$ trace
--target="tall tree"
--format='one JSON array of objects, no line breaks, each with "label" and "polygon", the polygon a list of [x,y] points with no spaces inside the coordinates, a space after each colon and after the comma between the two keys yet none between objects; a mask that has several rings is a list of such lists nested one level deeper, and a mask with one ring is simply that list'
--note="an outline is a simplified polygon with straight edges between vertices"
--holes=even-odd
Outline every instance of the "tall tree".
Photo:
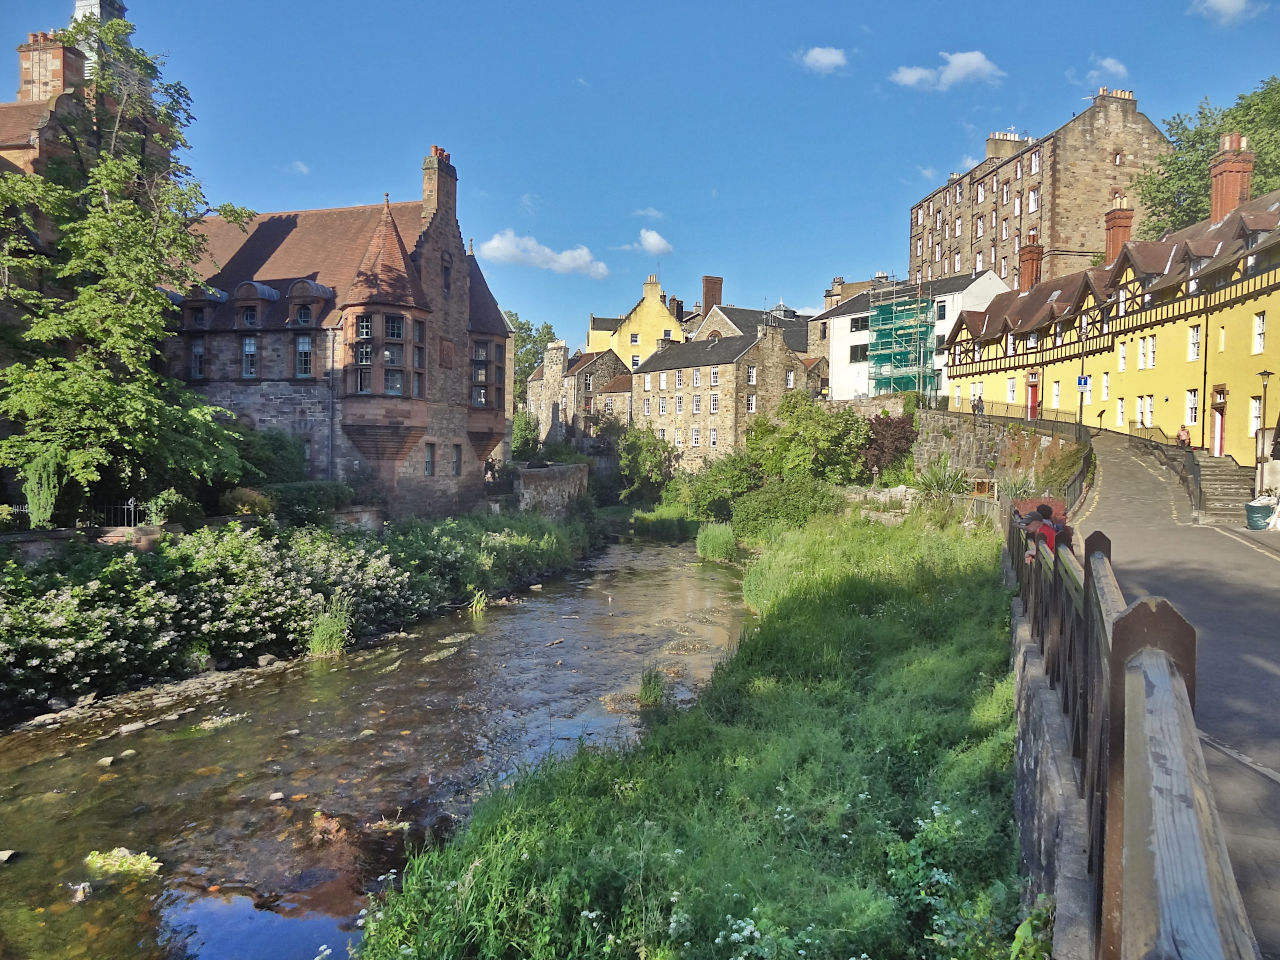
[{"label": "tall tree", "polygon": [[[213,211],[179,153],[188,146],[183,132],[191,121],[190,98],[182,84],[162,80],[161,61],[130,45],[131,24],[86,18],[61,35],[63,42],[97,51],[95,74],[78,111],[59,118],[64,149],[43,174],[0,174],[0,314],[21,333],[20,358],[0,373],[0,413],[15,424],[11,435],[0,440],[0,465],[14,467],[27,486],[77,484],[85,493],[105,482],[130,490],[147,477],[235,475],[238,465],[234,438],[202,397],[162,373],[160,344],[170,330],[175,310],[168,291],[185,293],[201,282],[196,272],[203,241],[192,228]],[[215,211],[233,222],[247,222],[251,212],[224,204]]]},{"label": "tall tree", "polygon": [[1155,165],[1134,180],[1147,215],[1139,227],[1139,235],[1148,240],[1208,218],[1210,214],[1209,160],[1218,152],[1221,135],[1237,131],[1247,136],[1255,158],[1252,188],[1255,195],[1280,188],[1280,79],[1272,75],[1253,91],[1239,96],[1233,106],[1224,109],[1213,106],[1207,99],[1201,102],[1194,114],[1178,114],[1165,121],[1166,133],[1173,146],[1172,152],[1160,158]]},{"label": "tall tree", "polygon": [[555,331],[550,323],[545,322],[535,331],[530,321],[521,320],[517,312],[507,310],[503,312],[514,330],[512,339],[514,355],[515,400],[517,404],[523,404],[527,398],[527,380],[534,370],[542,361],[546,346],[556,339]]}]

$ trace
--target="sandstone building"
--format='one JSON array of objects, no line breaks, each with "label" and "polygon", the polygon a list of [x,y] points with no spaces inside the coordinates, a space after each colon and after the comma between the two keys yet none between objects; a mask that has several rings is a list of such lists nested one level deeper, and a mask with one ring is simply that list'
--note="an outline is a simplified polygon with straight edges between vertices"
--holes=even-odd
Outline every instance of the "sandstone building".
[{"label": "sandstone building", "polygon": [[1089,108],[1046,136],[1031,139],[997,131],[987,139],[986,158],[966,173],[950,175],[948,182],[910,208],[909,280],[920,282],[992,270],[1009,285],[1017,287],[1021,245],[1036,242],[1043,248],[1042,278],[1047,279],[1080,270],[1105,253],[1102,219],[1118,198],[1128,197],[1140,220],[1142,213],[1131,188],[1132,178],[1170,148],[1166,139],[1147,117],[1138,111],[1133,92],[1102,87]]},{"label": "sandstone building", "polygon": [[629,375],[629,368],[612,349],[597,353],[578,353],[569,358],[565,340],[550,343],[545,350],[543,362],[533,371],[528,382],[527,409],[538,418],[540,441],[559,441],[579,435],[589,435],[600,412],[595,401],[602,387],[619,376]]},{"label": "sandstone building", "polygon": [[423,164],[423,200],[345,208],[259,214],[245,231],[216,217],[203,223],[208,252],[201,268],[207,285],[180,296],[181,324],[164,348],[170,372],[254,428],[279,428],[304,439],[311,477],[381,487],[393,514],[432,514],[464,509],[483,495],[483,464],[509,437],[512,368],[507,354],[510,330],[474,257],[464,248],[456,216],[457,173],[447,152],[434,146]]}]

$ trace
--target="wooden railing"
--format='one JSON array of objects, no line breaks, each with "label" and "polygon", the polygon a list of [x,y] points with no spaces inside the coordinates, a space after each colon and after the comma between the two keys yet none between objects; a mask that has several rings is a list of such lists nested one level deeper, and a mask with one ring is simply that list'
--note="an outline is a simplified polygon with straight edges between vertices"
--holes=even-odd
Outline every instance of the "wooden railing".
[{"label": "wooden railing", "polygon": [[1075,768],[1077,789],[1086,806],[1089,874],[1092,881],[1096,956],[1106,960],[1256,960],[1259,955],[1230,864],[1192,714],[1195,695],[1196,643],[1195,630],[1165,599],[1144,597],[1126,605],[1110,562],[1111,541],[1099,531],[1085,540],[1083,564],[1064,544],[1053,553],[1043,541],[1029,543],[1023,529],[1009,521],[1007,544],[1032,636],[1042,652],[1048,680],[1060,698]]}]

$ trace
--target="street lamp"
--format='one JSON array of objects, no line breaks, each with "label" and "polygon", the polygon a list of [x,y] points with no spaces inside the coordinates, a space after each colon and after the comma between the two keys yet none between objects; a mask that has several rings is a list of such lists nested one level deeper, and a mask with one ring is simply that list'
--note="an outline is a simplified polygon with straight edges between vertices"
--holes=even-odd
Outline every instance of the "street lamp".
[{"label": "street lamp", "polygon": [[1263,450],[1262,459],[1264,462],[1270,459],[1265,442],[1265,434],[1267,422],[1267,391],[1269,378],[1273,375],[1272,371],[1265,369],[1257,374],[1262,380],[1262,401],[1260,427],[1263,437]]}]

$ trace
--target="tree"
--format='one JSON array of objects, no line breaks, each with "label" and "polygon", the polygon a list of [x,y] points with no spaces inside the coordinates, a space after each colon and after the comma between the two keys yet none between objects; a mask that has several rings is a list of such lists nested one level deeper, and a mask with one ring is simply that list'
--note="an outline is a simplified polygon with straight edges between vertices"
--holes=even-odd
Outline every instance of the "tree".
[{"label": "tree", "polygon": [[830,483],[845,484],[855,481],[864,472],[863,452],[870,433],[867,421],[851,410],[832,411],[818,404],[804,393],[795,390],[783,398],[773,417],[758,416],[747,431],[746,451],[759,463],[766,478],[782,479],[802,473]]},{"label": "tree", "polygon": [[621,500],[628,502],[652,503],[656,501],[664,488],[672,479],[679,456],[673,444],[658,437],[651,427],[629,429],[619,440],[619,472],[627,485],[621,493]]},{"label": "tree", "polygon": [[512,341],[514,358],[515,398],[517,405],[522,404],[527,400],[527,382],[536,367],[542,362],[546,346],[555,340],[556,336],[551,324],[545,322],[535,331],[530,321],[521,320],[515,311],[503,311],[513,330]]},{"label": "tree", "polygon": [[519,461],[530,461],[536,457],[539,445],[539,424],[536,415],[526,410],[517,410],[513,418],[512,429],[512,459]]},{"label": "tree", "polygon": [[1264,81],[1256,90],[1239,96],[1233,106],[1224,109],[1215,107],[1206,99],[1200,103],[1194,115],[1177,114],[1164,122],[1173,150],[1136,178],[1135,184],[1147,215],[1138,228],[1141,238],[1152,239],[1210,217],[1209,162],[1219,149],[1221,135],[1237,131],[1247,136],[1256,158],[1251,191],[1256,195],[1280,188],[1280,78],[1273,76]]},{"label": "tree", "polygon": [[[234,438],[212,405],[162,372],[160,348],[175,314],[168,290],[184,293],[201,282],[195,270],[204,246],[194,227],[213,211],[179,154],[187,145],[183,132],[191,120],[189,95],[182,84],[161,80],[161,62],[130,45],[131,24],[85,18],[59,36],[62,42],[97,50],[95,77],[78,110],[62,118],[63,150],[43,174],[0,174],[0,311],[22,336],[19,359],[0,373],[0,410],[17,428],[0,442],[0,465],[15,467],[24,483],[56,466],[55,491],[75,482],[86,494],[98,485],[114,483],[129,491],[142,479],[168,486],[168,477],[234,477],[239,471]],[[224,204],[216,212],[235,223],[247,222],[251,212]]]}]

